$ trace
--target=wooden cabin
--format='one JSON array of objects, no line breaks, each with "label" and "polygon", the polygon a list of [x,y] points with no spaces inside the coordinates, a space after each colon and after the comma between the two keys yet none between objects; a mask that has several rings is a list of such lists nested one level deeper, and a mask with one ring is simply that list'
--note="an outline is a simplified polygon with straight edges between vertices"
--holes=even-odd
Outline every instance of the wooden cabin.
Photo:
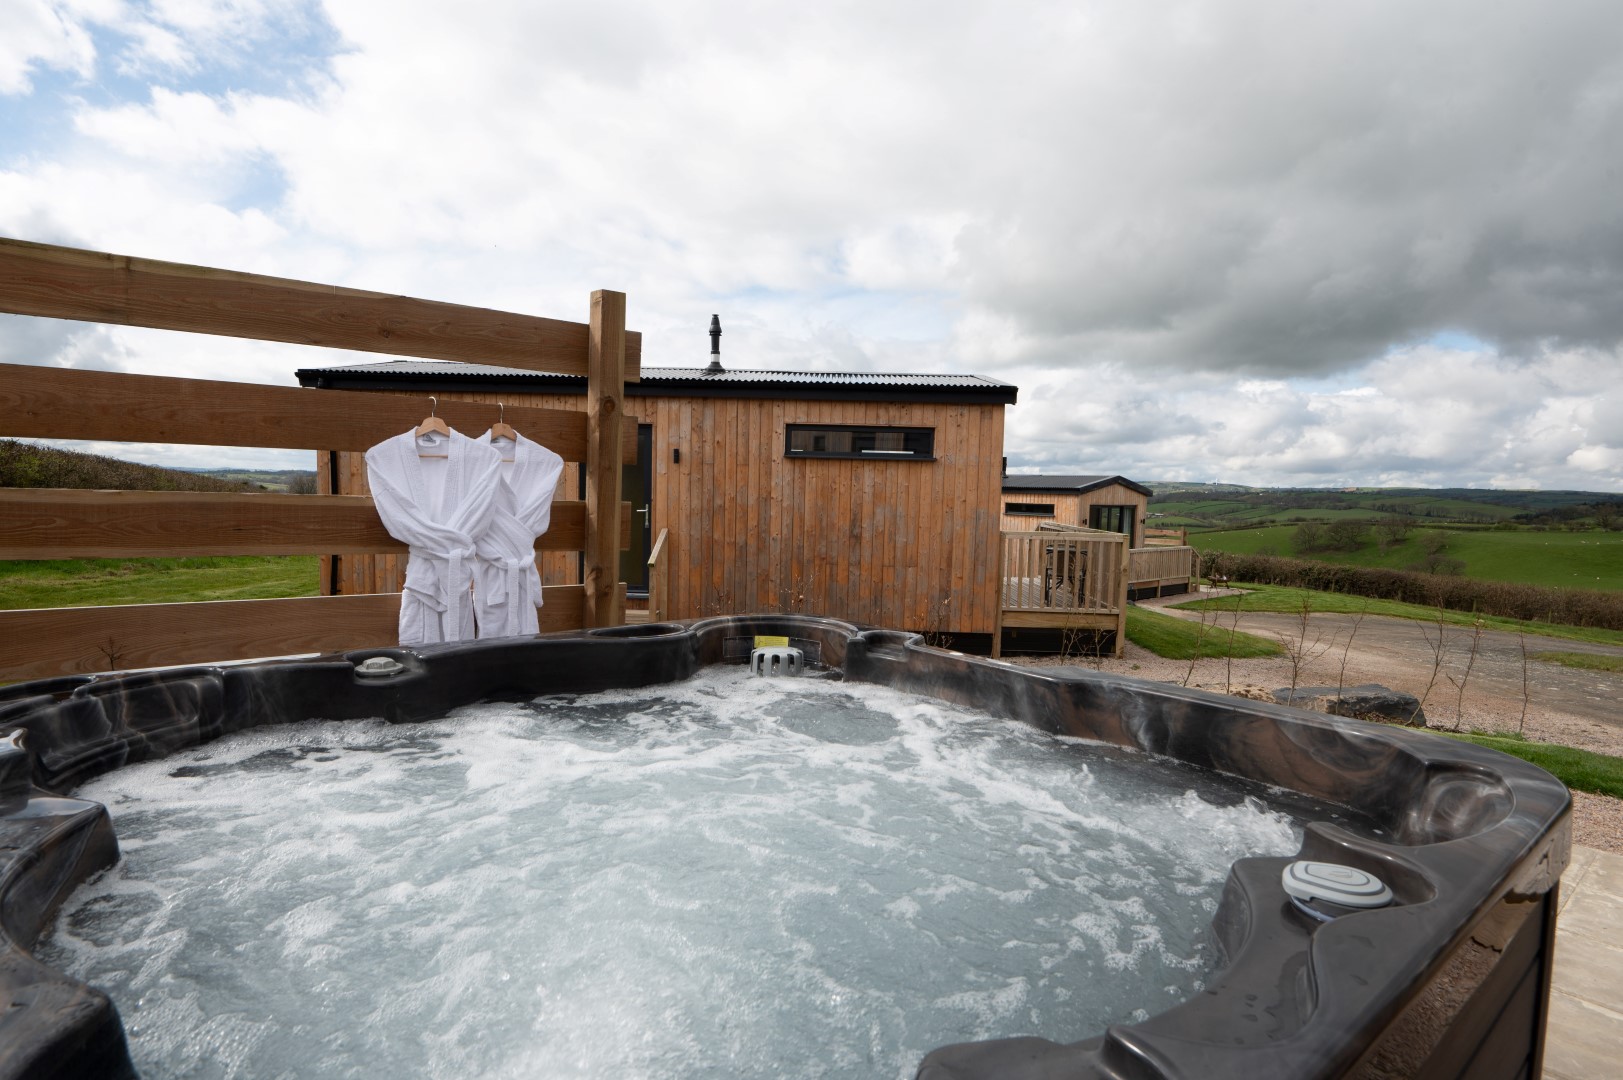
[{"label": "wooden cabin", "polygon": [[[1016,401],[1016,386],[972,375],[905,375],[723,369],[714,350],[710,368],[646,367],[625,388],[624,415],[636,427],[637,459],[622,472],[622,499],[632,505],[632,541],[620,564],[632,607],[647,602],[655,618],[679,619],[748,611],[808,612],[881,626],[947,635],[992,635],[998,619],[1000,533],[998,513],[1005,406]],[[490,421],[497,419],[497,405],[584,409],[585,379],[489,365],[401,360],[300,370],[301,385],[337,391],[388,392],[490,403]],[[332,558],[322,588],[332,593],[387,592],[400,589],[401,558],[360,554]],[[366,494],[365,466],[360,453],[334,453],[319,463],[321,490],[335,494]],[[540,556],[544,585],[578,583],[579,561],[567,552]],[[657,547],[664,583],[649,603],[649,554]],[[570,466],[556,497],[579,499],[579,470]]]},{"label": "wooden cabin", "polygon": [[1118,475],[1031,475],[1003,475],[1001,482],[1002,516],[1001,528],[1006,531],[1032,530],[1047,522],[1128,534],[1130,547],[1139,547],[1144,542],[1148,500],[1154,492],[1142,485]]}]

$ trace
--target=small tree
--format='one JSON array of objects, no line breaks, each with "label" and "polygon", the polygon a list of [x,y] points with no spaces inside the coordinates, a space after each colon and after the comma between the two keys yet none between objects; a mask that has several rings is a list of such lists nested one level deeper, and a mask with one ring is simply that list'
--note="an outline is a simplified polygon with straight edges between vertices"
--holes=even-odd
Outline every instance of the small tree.
[{"label": "small tree", "polygon": [[1383,553],[1391,547],[1403,542],[1407,538],[1409,530],[1409,524],[1406,520],[1399,518],[1387,518],[1376,523],[1374,528],[1377,545]]},{"label": "small tree", "polygon": [[1293,536],[1292,543],[1293,550],[1299,554],[1314,552],[1322,550],[1326,547],[1325,528],[1316,522],[1304,522],[1297,527]]},{"label": "small tree", "polygon": [[1343,519],[1330,524],[1325,530],[1324,535],[1325,545],[1332,550],[1343,551],[1356,551],[1363,545],[1365,537],[1365,526],[1357,520]]}]

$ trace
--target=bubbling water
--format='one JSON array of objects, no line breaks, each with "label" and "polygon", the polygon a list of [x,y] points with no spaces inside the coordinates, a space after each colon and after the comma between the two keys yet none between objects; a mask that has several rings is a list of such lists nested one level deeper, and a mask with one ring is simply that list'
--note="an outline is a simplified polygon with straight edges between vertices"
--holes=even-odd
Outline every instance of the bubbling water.
[{"label": "bubbling water", "polygon": [[181,1076],[909,1077],[926,1051],[945,1043],[1026,1033],[1070,1042],[1171,1006],[1198,989],[1219,961],[1208,923],[1234,858],[1295,851],[1300,824],[1210,774],[1058,737],[942,703],[834,680],[755,680],[714,668],[683,684],[472,708],[421,726],[312,722],[258,730],[103,777],[78,792],[110,806],[124,849],[120,864],[70,897],[41,958],[108,991],[123,1014],[136,1066],[147,1080]]}]

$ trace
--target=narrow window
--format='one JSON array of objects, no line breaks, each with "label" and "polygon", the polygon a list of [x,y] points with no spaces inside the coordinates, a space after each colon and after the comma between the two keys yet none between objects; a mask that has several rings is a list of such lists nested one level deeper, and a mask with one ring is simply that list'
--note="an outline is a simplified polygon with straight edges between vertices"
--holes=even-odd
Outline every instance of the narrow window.
[{"label": "narrow window", "polygon": [[1038,503],[1008,502],[1004,509],[1005,514],[1013,516],[1030,516],[1053,517],[1055,513],[1055,504],[1049,503]]},{"label": "narrow window", "polygon": [[801,457],[913,460],[933,460],[934,428],[888,428],[860,426],[834,426],[789,424],[786,433],[786,457]]}]

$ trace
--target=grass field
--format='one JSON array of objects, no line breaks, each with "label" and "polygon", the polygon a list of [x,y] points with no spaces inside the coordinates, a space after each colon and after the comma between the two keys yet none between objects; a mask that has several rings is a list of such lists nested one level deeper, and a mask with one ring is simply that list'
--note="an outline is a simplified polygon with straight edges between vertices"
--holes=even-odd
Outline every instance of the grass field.
[{"label": "grass field", "polygon": [[[1445,542],[1441,555],[1464,562],[1464,575],[1480,579],[1546,586],[1623,591],[1623,533],[1595,531],[1581,532],[1481,529],[1413,530],[1403,542],[1392,545],[1386,553],[1380,552],[1373,540],[1353,552],[1320,551],[1304,556],[1323,562],[1390,569],[1406,569],[1426,558],[1425,536],[1440,535]],[[1191,545],[1203,550],[1293,556],[1294,525],[1190,534]]]},{"label": "grass field", "polygon": [[1479,617],[1486,629],[1611,645],[1623,646],[1623,632],[1596,628],[1566,626],[1528,620],[1519,620],[1443,610],[1422,605],[1281,586],[1236,583],[1237,587],[1249,590],[1241,596],[1192,601],[1174,605],[1183,610],[1232,612],[1237,601],[1242,612],[1300,613],[1305,603],[1310,612],[1378,615],[1434,622],[1440,618],[1447,625],[1473,626]]},{"label": "grass field", "polygon": [[1435,733],[1495,749],[1523,759],[1548,771],[1572,789],[1623,799],[1623,758],[1557,745],[1529,741],[1519,735],[1475,732],[1459,733],[1441,731]]},{"label": "grass field", "polygon": [[314,556],[248,557],[0,562],[0,609],[39,608],[273,598],[316,595],[319,589],[319,559]]},{"label": "grass field", "polygon": [[1130,606],[1127,611],[1126,628],[1128,640],[1162,657],[1176,659],[1191,659],[1197,656],[1219,658],[1231,655],[1236,658],[1278,656],[1282,650],[1278,644],[1263,638],[1241,632],[1231,632],[1214,624],[1204,625],[1177,618],[1137,606]]},{"label": "grass field", "polygon": [[1550,651],[1531,654],[1532,659],[1548,662],[1576,669],[1607,672],[1623,673],[1623,657],[1576,652]]}]

